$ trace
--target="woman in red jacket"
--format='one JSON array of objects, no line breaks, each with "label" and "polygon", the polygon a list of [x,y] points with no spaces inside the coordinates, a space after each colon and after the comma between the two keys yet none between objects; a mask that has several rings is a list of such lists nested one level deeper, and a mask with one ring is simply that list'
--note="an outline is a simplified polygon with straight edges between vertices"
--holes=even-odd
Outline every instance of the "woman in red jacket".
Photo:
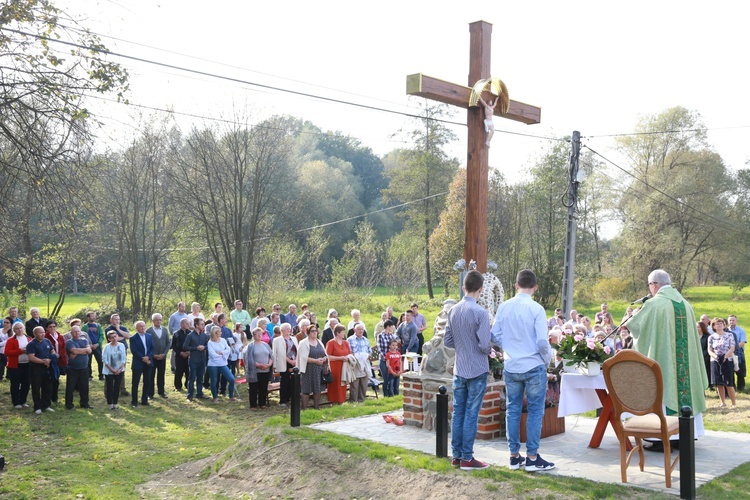
[{"label": "woman in red jacket", "polygon": [[8,377],[11,383],[11,394],[13,407],[17,409],[28,408],[27,399],[30,386],[30,381],[29,360],[26,354],[26,347],[29,340],[25,334],[25,328],[23,323],[19,322],[13,324],[12,330],[15,335],[7,340],[5,347],[5,354],[8,359],[7,364]]},{"label": "woman in red jacket", "polygon": [[[57,332],[55,321],[51,320],[47,322],[45,336],[52,344],[54,347],[58,357],[58,364],[60,375],[65,375],[68,361],[65,345],[66,340],[63,335]],[[57,379],[53,379],[53,387],[51,400],[54,404],[58,402],[59,384],[59,378]]]}]

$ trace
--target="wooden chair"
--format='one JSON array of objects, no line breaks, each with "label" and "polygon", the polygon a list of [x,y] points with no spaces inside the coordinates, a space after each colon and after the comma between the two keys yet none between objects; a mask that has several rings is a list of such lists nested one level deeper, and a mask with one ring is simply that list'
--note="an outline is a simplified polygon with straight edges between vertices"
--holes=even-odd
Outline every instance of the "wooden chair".
[{"label": "wooden chair", "polygon": [[[620,442],[621,481],[627,483],[627,468],[634,453],[638,450],[640,470],[644,470],[644,453],[641,438],[657,438],[662,440],[664,451],[664,459],[665,479],[667,488],[671,488],[671,475],[679,459],[679,454],[672,463],[669,437],[679,433],[679,422],[677,416],[665,416],[663,410],[663,380],[661,370],[657,362],[633,350],[621,350],[617,355],[605,361],[603,365],[603,373],[607,388],[613,404],[615,414],[614,423]],[[634,437],[636,445],[628,454],[626,447],[630,436]],[[632,413],[633,417],[624,422],[620,419],[623,412]]]}]

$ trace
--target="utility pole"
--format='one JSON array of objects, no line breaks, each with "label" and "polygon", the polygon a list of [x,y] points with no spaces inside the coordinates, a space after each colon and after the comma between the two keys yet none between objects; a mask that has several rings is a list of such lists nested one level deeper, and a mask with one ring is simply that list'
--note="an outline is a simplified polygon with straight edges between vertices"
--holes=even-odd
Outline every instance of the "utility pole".
[{"label": "utility pole", "polygon": [[565,254],[563,284],[562,296],[563,294],[562,307],[563,313],[567,319],[573,306],[573,292],[577,219],[578,188],[582,179],[579,175],[580,135],[580,131],[574,131],[571,142],[570,170],[569,187],[567,199],[564,202],[568,209],[565,249]]}]

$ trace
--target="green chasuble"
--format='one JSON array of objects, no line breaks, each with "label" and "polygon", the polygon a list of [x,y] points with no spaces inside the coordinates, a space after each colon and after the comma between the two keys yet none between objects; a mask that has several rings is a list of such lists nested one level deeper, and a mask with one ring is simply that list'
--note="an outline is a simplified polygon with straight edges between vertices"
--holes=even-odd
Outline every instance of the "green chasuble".
[{"label": "green chasuble", "polygon": [[678,413],[683,405],[691,406],[694,416],[706,410],[704,390],[709,386],[693,309],[677,290],[669,286],[660,288],[654,297],[646,302],[638,313],[626,323],[634,338],[634,349],[659,363],[662,372],[664,384],[663,402],[671,414]]}]

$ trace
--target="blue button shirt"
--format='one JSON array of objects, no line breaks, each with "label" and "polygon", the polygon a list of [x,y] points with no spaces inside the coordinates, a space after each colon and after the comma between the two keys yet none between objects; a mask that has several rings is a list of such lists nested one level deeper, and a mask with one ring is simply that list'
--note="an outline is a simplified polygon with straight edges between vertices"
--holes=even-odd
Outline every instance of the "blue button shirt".
[{"label": "blue button shirt", "polygon": [[492,329],[492,342],[502,348],[504,352],[504,369],[511,373],[525,373],[541,365],[547,365],[550,359],[551,351],[549,343],[546,317],[544,308],[532,299],[529,294],[519,292],[515,297],[501,304],[498,308]]},{"label": "blue button shirt", "polygon": [[448,312],[448,321],[445,328],[444,341],[445,346],[456,349],[456,358],[454,370],[454,374],[466,379],[472,379],[489,372],[489,361],[488,357],[491,351],[489,317],[488,312],[476,303],[476,299],[466,296]]}]

